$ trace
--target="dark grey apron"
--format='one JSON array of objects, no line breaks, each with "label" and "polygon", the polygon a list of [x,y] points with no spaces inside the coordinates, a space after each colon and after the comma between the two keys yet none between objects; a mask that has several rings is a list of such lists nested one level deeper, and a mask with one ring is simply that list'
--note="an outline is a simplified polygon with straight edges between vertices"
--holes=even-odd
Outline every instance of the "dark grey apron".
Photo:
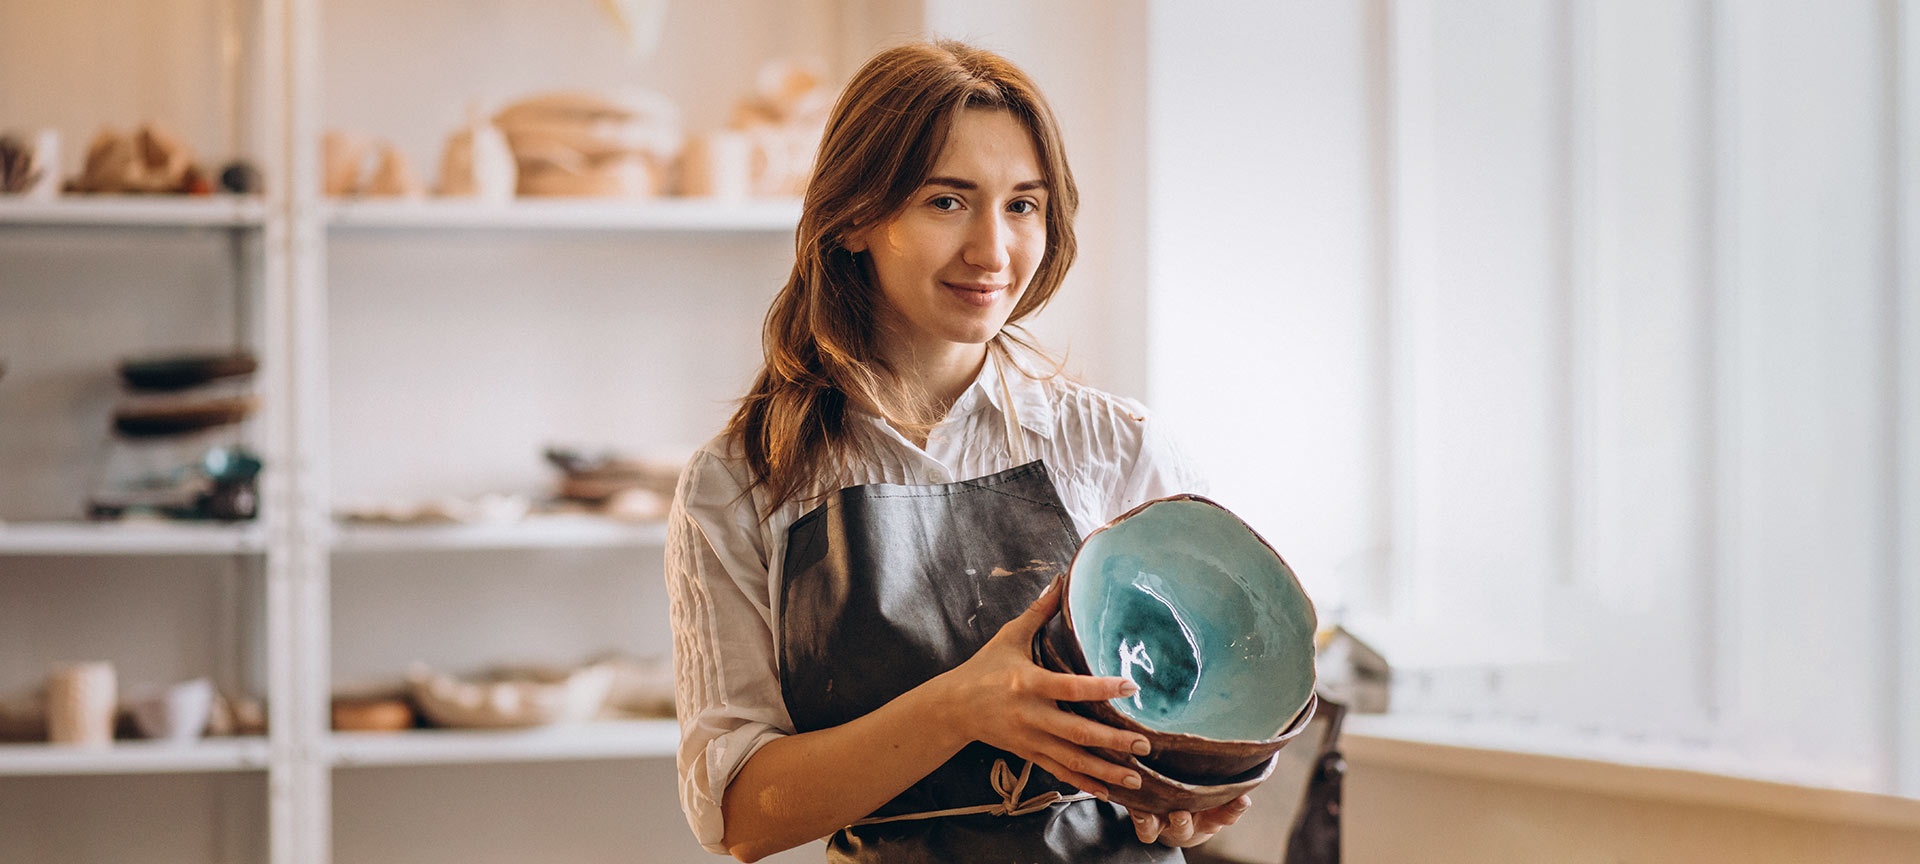
[{"label": "dark grey apron", "polygon": [[[1006,623],[1023,612],[1070,560],[1079,540],[1043,463],[1036,461],[987,477],[943,485],[913,486],[882,484],[844,488],[789,527],[779,628],[782,694],[798,733],[833,727],[857,718],[969,658]],[[1007,752],[975,741],[860,823],[841,829],[829,841],[829,862],[1182,862],[1180,850],[1139,842],[1123,808],[1093,799],[1060,801],[1077,790]]]}]

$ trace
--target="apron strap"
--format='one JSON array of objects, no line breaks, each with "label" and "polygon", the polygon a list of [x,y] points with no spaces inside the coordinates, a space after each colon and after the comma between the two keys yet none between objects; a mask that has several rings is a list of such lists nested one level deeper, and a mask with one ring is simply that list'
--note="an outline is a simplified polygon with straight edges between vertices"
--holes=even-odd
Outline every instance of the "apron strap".
[{"label": "apron strap", "polygon": [[1044,810],[1054,804],[1090,799],[1095,796],[1084,792],[1068,795],[1055,791],[1049,791],[1023,801],[1018,798],[1029,778],[1034,763],[1028,759],[1016,778],[1004,759],[996,759],[990,777],[990,785],[1003,800],[996,803],[863,819],[853,822],[850,827],[893,822],[978,814],[1005,816],[1020,816]]},{"label": "apron strap", "polygon": [[1003,397],[1002,403],[1003,407],[1002,412],[1009,453],[1015,466],[1026,464],[1029,460],[1026,453],[1025,438],[1018,421],[1017,411],[1008,382],[1008,376],[1014,369],[1014,363],[1010,351],[997,340],[993,343],[999,350],[999,356],[996,361],[1000,387]]}]

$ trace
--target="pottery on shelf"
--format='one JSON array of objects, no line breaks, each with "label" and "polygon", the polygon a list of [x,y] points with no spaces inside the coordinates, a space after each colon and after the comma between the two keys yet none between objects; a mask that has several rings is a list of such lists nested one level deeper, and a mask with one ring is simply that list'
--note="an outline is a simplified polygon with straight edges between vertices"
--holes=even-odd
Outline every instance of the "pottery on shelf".
[{"label": "pottery on shelf", "polygon": [[215,689],[210,679],[198,678],[167,687],[136,692],[129,697],[127,706],[140,733],[146,738],[181,743],[197,740],[207,732],[215,696]]},{"label": "pottery on shelf", "polygon": [[1064,578],[1061,610],[1036,637],[1035,652],[1038,663],[1057,671],[1127,678],[1140,688],[1135,696],[1101,702],[1069,703],[1069,708],[1108,725],[1145,734],[1153,750],[1146,758],[1108,751],[1111,761],[1138,764],[1146,781],[1141,790],[1112,789],[1114,802],[1158,812],[1219,806],[1264,779],[1278,751],[1304,729],[1314,708],[1314,610],[1292,570],[1262,538],[1230,511],[1198,495],[1177,495],[1144,503],[1085,538]]},{"label": "pottery on shelf", "polygon": [[187,353],[124,359],[119,366],[119,374],[128,388],[146,391],[170,391],[187,389],[218,380],[249,375],[256,371],[258,364],[254,355],[247,351]]},{"label": "pottery on shelf", "polygon": [[46,697],[48,740],[56,744],[90,747],[111,746],[117,706],[117,688],[115,667],[107,661],[57,664],[49,672],[46,682]]},{"label": "pottery on shelf", "polygon": [[539,669],[503,669],[471,680],[433,671],[423,664],[415,664],[409,675],[410,693],[424,716],[436,726],[459,728],[519,728],[591,721],[606,704],[613,679],[612,668],[595,664],[574,670]]}]

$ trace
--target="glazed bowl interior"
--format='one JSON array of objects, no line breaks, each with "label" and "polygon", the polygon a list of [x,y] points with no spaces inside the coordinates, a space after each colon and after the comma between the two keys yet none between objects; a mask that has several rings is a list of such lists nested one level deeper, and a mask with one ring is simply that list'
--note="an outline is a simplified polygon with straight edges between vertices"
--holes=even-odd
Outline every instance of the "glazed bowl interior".
[{"label": "glazed bowl interior", "polygon": [[1290,568],[1265,542],[1231,512],[1203,499],[1180,497],[1153,502],[1089,536],[1071,564],[1065,613],[1092,675],[1126,677],[1141,689],[1135,696],[1108,702],[1116,711],[1152,730],[1230,741],[1262,741],[1274,738],[1295,718],[1313,692],[1315,612]]}]

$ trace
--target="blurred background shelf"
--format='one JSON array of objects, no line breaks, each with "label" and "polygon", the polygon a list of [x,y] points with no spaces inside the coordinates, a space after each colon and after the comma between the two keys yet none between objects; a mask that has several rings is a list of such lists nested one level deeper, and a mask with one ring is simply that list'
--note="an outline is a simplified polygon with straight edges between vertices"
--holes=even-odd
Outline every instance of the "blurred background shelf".
[{"label": "blurred background shelf", "polygon": [[400,525],[336,524],[333,549],[340,552],[482,549],[627,548],[663,548],[667,534],[665,523],[629,523],[591,516],[547,516],[495,524]]},{"label": "blurred background shelf", "polygon": [[667,757],[675,752],[679,739],[677,722],[670,719],[613,721],[522,730],[423,730],[394,733],[362,732],[336,732],[331,735],[329,747],[330,762],[338,767],[557,761]]},{"label": "blurred background shelf", "polygon": [[258,227],[266,222],[267,206],[258,196],[153,196],[103,195],[99,196],[69,196],[46,202],[0,199],[0,225],[49,226],[239,227]]},{"label": "blurred background shelf", "polygon": [[793,231],[801,208],[798,200],[776,199],[737,201],[662,198],[635,202],[583,200],[518,200],[504,205],[452,200],[405,201],[401,200],[332,201],[324,205],[328,225],[343,229],[494,229],[722,232],[766,232]]},{"label": "blurred background shelf", "polygon": [[151,774],[252,771],[266,769],[269,761],[269,744],[265,737],[210,738],[189,743],[153,741],[123,741],[106,748],[87,748],[47,744],[0,744],[0,776]]},{"label": "blurred background shelf", "polygon": [[259,554],[265,551],[267,544],[265,527],[253,523],[233,525],[161,522],[111,522],[103,523],[75,521],[71,522],[28,522],[0,523],[0,555],[182,555]]}]

